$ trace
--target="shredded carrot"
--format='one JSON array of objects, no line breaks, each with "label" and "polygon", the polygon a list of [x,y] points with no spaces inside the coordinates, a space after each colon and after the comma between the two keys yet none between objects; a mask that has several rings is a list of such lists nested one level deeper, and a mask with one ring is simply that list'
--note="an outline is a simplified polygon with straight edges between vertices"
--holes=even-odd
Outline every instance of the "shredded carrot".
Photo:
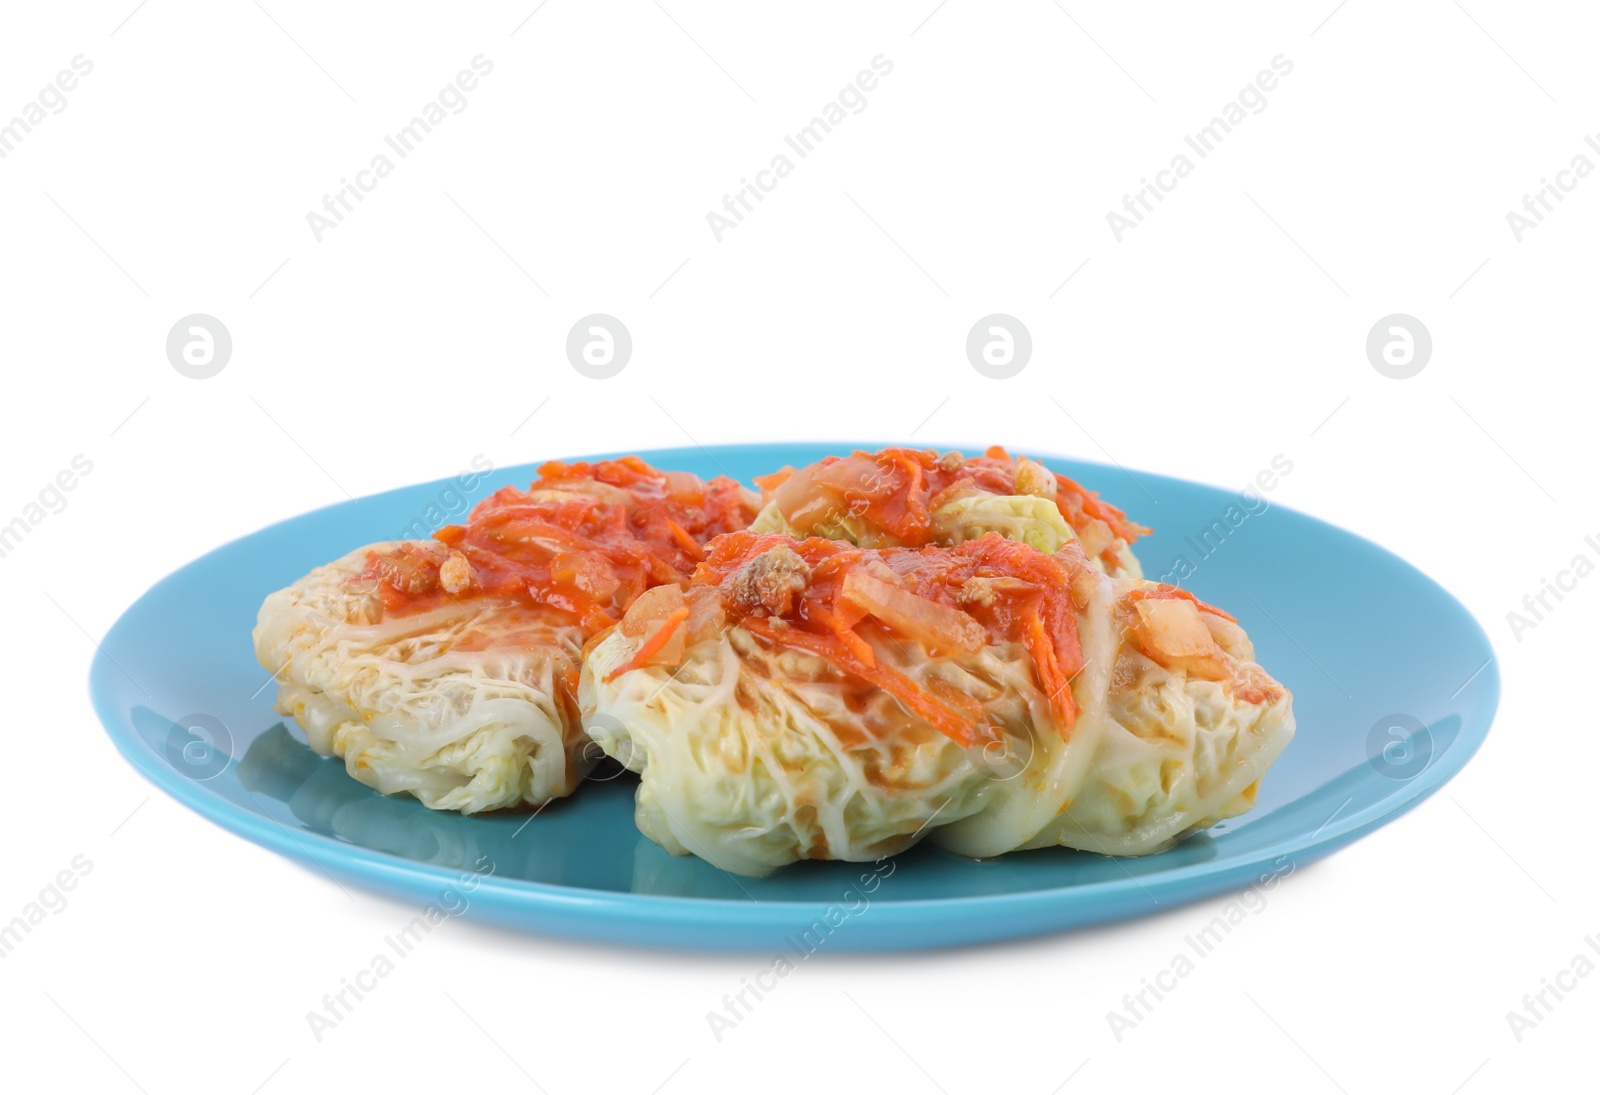
[{"label": "shredded carrot", "polygon": [[666,526],[680,545],[698,562],[705,558],[704,552],[700,544],[684,529],[674,521],[669,520],[665,522]]},{"label": "shredded carrot", "polygon": [[1040,687],[1061,721],[1061,733],[1064,740],[1069,736],[1068,729],[1074,724],[1076,710],[1068,679],[1063,675],[1053,646],[1046,635],[1042,620],[1035,611],[1027,620],[1027,645],[1037,673]]},{"label": "shredded carrot", "polygon": [[638,649],[629,661],[613,669],[605,676],[604,681],[608,683],[623,673],[640,668],[648,664],[653,657],[663,649],[681,624],[688,618],[689,611],[686,607],[671,613],[663,620],[659,628]]},{"label": "shredded carrot", "polygon": [[905,504],[908,518],[925,528],[931,518],[927,505],[927,494],[924,488],[923,466],[916,458],[916,454],[906,450],[895,450],[895,461],[907,470],[908,478],[904,493]]},{"label": "shredded carrot", "polygon": [[[808,614],[826,627],[854,657],[868,667],[875,665],[876,657],[871,647],[854,630],[854,624],[859,622],[859,616],[847,623],[839,614],[813,602],[808,608]],[[854,606],[845,605],[848,610]]]},{"label": "shredded carrot", "polygon": [[959,744],[969,747],[977,742],[977,731],[973,722],[937,699],[905,675],[880,662],[869,664],[858,661],[835,636],[821,636],[793,627],[778,629],[752,617],[742,622],[742,626],[774,643],[803,649],[827,659],[847,672],[889,693],[930,724]]},{"label": "shredded carrot", "polygon": [[[862,549],[842,541],[740,532],[720,537],[708,544],[706,561],[697,569],[691,585],[721,587],[723,609],[730,621],[775,645],[804,650],[830,661],[844,673],[892,695],[905,708],[963,746],[982,739],[985,710],[981,702],[934,678],[921,683],[890,665],[867,639],[877,633],[918,642],[878,616],[867,631],[863,609],[842,597],[846,578],[860,570],[910,596],[920,597],[970,617],[992,643],[1022,644],[1064,736],[1069,733],[1077,715],[1069,684],[1084,662],[1071,595],[1073,580],[1090,572],[1087,558],[1077,549],[1046,555],[1025,544],[992,534],[953,547]],[[811,571],[805,589],[781,620],[733,595],[731,579],[751,560],[779,547],[801,556]],[[990,596],[965,596],[973,580]]]}]

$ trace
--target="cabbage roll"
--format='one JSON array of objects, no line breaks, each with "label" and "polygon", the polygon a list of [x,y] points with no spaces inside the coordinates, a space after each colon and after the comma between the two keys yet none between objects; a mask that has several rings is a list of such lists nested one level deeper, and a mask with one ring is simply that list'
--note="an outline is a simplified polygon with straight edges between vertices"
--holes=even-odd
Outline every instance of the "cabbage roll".
[{"label": "cabbage roll", "polygon": [[1061,846],[1110,855],[1141,855],[1161,851],[1188,834],[1248,811],[1254,804],[1262,776],[1292,739],[1295,727],[1290,693],[1255,662],[1253,645],[1234,617],[1173,586],[1138,580],[1104,578],[1096,588],[1081,619],[1086,668],[1074,684],[1080,710],[1069,735],[1037,734],[1024,773],[996,772],[1002,786],[982,811],[940,830],[933,838],[941,847],[980,859],[1014,850]]},{"label": "cabbage roll", "polygon": [[1157,851],[1182,834],[1249,807],[1262,773],[1293,733],[1288,693],[1255,664],[1248,640],[1232,618],[1173,587],[1105,575],[1072,541],[1049,554],[993,533],[949,547],[879,548],[751,531],[715,539],[688,589],[661,588],[644,595],[586,657],[578,697],[597,745],[640,775],[635,818],[643,834],[675,854],[693,853],[737,874],[760,875],[800,859],[868,860],[898,852],[926,836],[955,852],[980,857],[1053,844],[1119,855]]},{"label": "cabbage roll", "polygon": [[789,467],[756,480],[764,489],[764,505],[751,530],[847,540],[861,547],[951,545],[995,533],[1051,554],[1067,543],[1077,543],[1098,569],[1116,576],[1141,577],[1141,569],[1129,545],[1149,530],[1128,520],[1123,512],[1073,481],[1026,457],[1013,458],[1001,447],[991,447],[983,457],[892,447],[873,453],[857,451],[846,457],[829,457],[799,470]]},{"label": "cabbage roll", "polygon": [[682,472],[661,472],[632,457],[592,464],[546,463],[528,491],[506,487],[475,506],[465,525],[445,526],[430,540],[385,542],[358,549],[266,598],[253,635],[258,659],[281,682],[276,710],[295,719],[317,752],[343,758],[350,775],[384,793],[410,793],[432,809],[474,812],[546,802],[570,794],[600,755],[583,732],[575,697],[584,643],[621,619],[629,604],[652,588],[682,583],[703,558],[707,539],[747,525],[757,511],[754,494],[725,477],[706,483]]},{"label": "cabbage roll", "polygon": [[579,700],[596,744],[640,775],[635,818],[643,833],[675,854],[692,853],[736,874],[759,875],[798,859],[872,860],[907,848],[931,828],[975,814],[1000,787],[982,757],[1027,755],[1035,732],[1062,733],[1070,724],[1075,703],[1068,681],[1082,665],[1066,570],[1050,556],[994,535],[946,549],[862,549],[841,541],[742,532],[714,540],[688,591],[665,587],[647,593],[585,659]]}]

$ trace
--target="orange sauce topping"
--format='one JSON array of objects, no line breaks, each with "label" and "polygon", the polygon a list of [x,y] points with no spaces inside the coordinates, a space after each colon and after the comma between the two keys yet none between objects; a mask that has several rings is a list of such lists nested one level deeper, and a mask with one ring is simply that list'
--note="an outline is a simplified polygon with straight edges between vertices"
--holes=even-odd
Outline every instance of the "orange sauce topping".
[{"label": "orange sauce topping", "polygon": [[[633,455],[616,460],[569,463],[553,461],[539,467],[539,478],[525,491],[506,486],[477,504],[464,525],[443,526],[433,536],[449,552],[408,544],[387,552],[371,552],[361,580],[378,581],[386,612],[401,614],[424,610],[449,599],[482,596],[509,599],[561,609],[593,633],[611,626],[644,591],[663,584],[683,584],[704,556],[703,544],[716,535],[747,527],[755,516],[748,492],[726,476],[705,482],[688,473],[659,471]],[[470,586],[453,594],[441,586],[439,568],[451,552],[459,552],[471,567]]]}]

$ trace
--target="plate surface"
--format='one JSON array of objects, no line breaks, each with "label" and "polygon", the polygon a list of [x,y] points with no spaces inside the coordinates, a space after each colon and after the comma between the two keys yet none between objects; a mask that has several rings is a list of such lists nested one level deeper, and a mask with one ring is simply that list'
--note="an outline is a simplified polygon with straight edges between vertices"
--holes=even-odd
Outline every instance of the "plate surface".
[{"label": "plate surface", "polygon": [[[1150,858],[1117,860],[1055,848],[975,863],[923,845],[884,864],[799,863],[762,880],[733,877],[695,858],[673,858],[636,832],[631,775],[594,783],[540,812],[471,817],[429,811],[411,798],[385,798],[346,776],[341,761],[318,757],[272,707],[276,687],[253,657],[250,635],[262,598],[319,565],[442,509],[464,513],[452,480],[423,484],[326,508],[278,524],[219,548],[162,580],[129,608],[107,635],[90,671],[93,702],[117,749],[148,779],[193,810],[240,835],[318,870],[440,911],[549,933],[640,944],[783,952],[924,948],[1014,937],[1140,915],[1267,880],[1335,850],[1404,812],[1458,773],[1486,737],[1500,685],[1488,639],[1468,611],[1423,573],[1367,540],[1281,506],[1182,480],[1047,457],[1046,464],[1099,492],[1157,531],[1136,546],[1149,578],[1182,577],[1181,584],[1235,614],[1254,640],[1261,664],[1293,691],[1298,735],[1265,779],[1257,808]],[[842,443],[749,445],[642,452],[656,466],[741,479],[858,447]],[[535,464],[492,472],[472,496],[533,479]]]}]

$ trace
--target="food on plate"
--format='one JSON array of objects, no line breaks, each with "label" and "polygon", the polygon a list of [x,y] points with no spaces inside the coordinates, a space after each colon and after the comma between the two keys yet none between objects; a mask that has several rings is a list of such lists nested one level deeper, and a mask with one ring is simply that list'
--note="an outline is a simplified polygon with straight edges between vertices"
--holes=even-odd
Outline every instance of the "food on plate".
[{"label": "food on plate", "polygon": [[640,831],[673,854],[694,854],[734,874],[760,876],[800,859],[879,860],[924,840],[976,859],[1056,845],[1113,855],[1144,855],[1253,806],[1262,777],[1295,732],[1290,693],[1257,664],[1250,640],[1232,616],[1176,587],[1143,580],[1131,544],[1149,531],[1070,479],[995,447],[981,457],[888,447],[759,476],[763,497],[731,480],[656,469],[637,458],[543,465],[527,490],[505,487],[426,540],[385,541],[356,549],[265,598],[253,636],[258,659],[280,685],[275,708],[296,720],[316,753],[342,758],[349,775],[386,794],[410,793],[432,809],[471,812],[544,804],[574,792],[603,754],[639,775],[634,814]]},{"label": "food on plate", "polygon": [[1293,733],[1288,693],[1255,664],[1248,640],[1229,616],[1170,586],[1107,576],[1071,541],[1049,554],[994,533],[949,546],[862,548],[848,542],[751,531],[715,539],[688,589],[662,587],[637,600],[617,628],[594,645],[585,662],[579,698],[597,745],[640,775],[635,818],[642,832],[671,852],[696,854],[729,871],[756,876],[798,859],[869,860],[902,850],[926,835],[954,851],[979,857],[1055,843],[1115,855],[1156,851],[1187,831],[1248,808],[1261,774]]},{"label": "food on plate", "polygon": [[995,532],[1049,553],[1075,541],[1097,568],[1119,577],[1141,577],[1140,566],[1129,545],[1149,530],[1128,520],[1123,512],[1071,480],[1026,457],[1014,457],[996,445],[981,457],[897,447],[824,459],[799,470],[789,467],[755,480],[763,488],[765,505],[751,530],[847,540],[863,547],[951,545]]},{"label": "food on plate", "polygon": [[504,488],[475,506],[465,525],[445,526],[430,540],[382,542],[357,549],[266,598],[253,635],[258,660],[281,682],[276,710],[297,720],[315,751],[342,757],[351,776],[385,793],[409,792],[431,808],[469,813],[545,802],[571,793],[598,757],[582,730],[575,698],[584,643],[622,618],[629,605],[652,588],[681,584],[705,556],[704,544],[719,534],[745,528],[757,511],[754,493],[722,476],[707,483],[688,473],[656,470],[636,457],[590,463],[546,463],[529,489]]},{"label": "food on plate", "polygon": [[999,787],[982,810],[935,832],[935,843],[959,854],[982,858],[1020,849],[1062,846],[1109,855],[1142,855],[1160,851],[1184,836],[1253,808],[1262,776],[1291,740],[1295,730],[1291,694],[1256,663],[1252,642],[1231,615],[1175,587],[1154,582],[1100,577],[1078,608],[1085,669],[1073,683],[1079,712],[1068,735],[1036,734],[1028,757],[994,765]]},{"label": "food on plate", "polygon": [[[594,646],[585,663],[579,698],[595,741],[606,753],[640,774],[635,817],[641,831],[673,853],[692,852],[731,872],[757,876],[798,859],[870,860],[902,851],[933,825],[973,814],[997,786],[972,759],[990,741],[1025,739],[1037,718],[1054,726],[1067,717],[1074,701],[1061,685],[1079,657],[1063,571],[1050,557],[996,536],[946,549],[861,549],[843,541],[746,532],[718,538],[687,591],[662,586],[636,602],[615,631]],[[1060,581],[1022,608],[1002,586],[998,610],[962,593],[982,587],[990,573],[1012,580],[1025,573]],[[1036,682],[1035,659],[1056,689],[1052,699]]]}]

